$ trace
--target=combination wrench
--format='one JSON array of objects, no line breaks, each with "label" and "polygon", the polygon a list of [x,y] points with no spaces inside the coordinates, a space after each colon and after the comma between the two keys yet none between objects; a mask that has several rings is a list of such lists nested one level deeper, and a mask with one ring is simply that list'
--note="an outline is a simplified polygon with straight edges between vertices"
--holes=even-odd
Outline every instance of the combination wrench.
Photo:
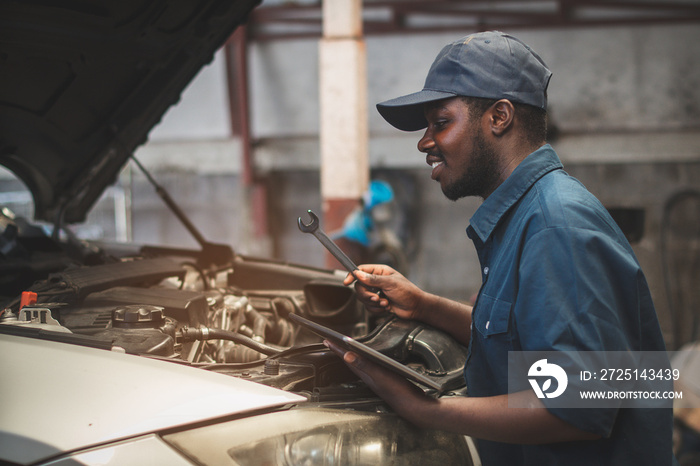
[{"label": "combination wrench", "polygon": [[[320,222],[318,217],[311,209],[306,211],[312,220],[307,225],[303,222],[301,217],[298,217],[298,228],[304,233],[309,233],[316,237],[331,254],[354,276],[354,272],[359,269],[356,265],[324,231],[319,226]],[[381,299],[385,297],[380,289],[363,285],[372,292],[378,294]]]}]

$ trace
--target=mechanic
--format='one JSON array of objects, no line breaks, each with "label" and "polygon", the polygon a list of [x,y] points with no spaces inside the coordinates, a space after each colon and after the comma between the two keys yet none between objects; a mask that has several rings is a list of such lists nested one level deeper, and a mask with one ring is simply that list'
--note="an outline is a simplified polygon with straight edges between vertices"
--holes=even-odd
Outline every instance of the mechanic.
[{"label": "mechanic", "polygon": [[[363,265],[345,280],[346,285],[353,283],[360,299],[372,313],[389,311],[402,318],[418,320],[443,330],[470,348],[465,373],[469,397],[431,398],[405,379],[353,353],[326,342],[377,393],[401,416],[422,427],[454,431],[476,437],[483,465],[543,464],[590,465],[675,465],[671,444],[672,411],[660,408],[564,408],[551,406],[549,399],[540,400],[531,389],[508,394],[508,351],[666,351],[647,283],[628,241],[600,202],[564,170],[555,150],[545,142],[547,91],[551,73],[536,53],[515,37],[499,32],[473,34],[445,46],[432,64],[422,91],[378,104],[379,113],[394,127],[406,131],[426,130],[418,145],[446,197],[451,200],[474,195],[485,199],[471,219],[466,232],[474,243],[481,263],[482,285],[474,308],[424,291],[394,270],[384,265]],[[525,408],[508,408],[509,398],[518,400]],[[382,289],[382,297],[368,291],[362,284]]]}]

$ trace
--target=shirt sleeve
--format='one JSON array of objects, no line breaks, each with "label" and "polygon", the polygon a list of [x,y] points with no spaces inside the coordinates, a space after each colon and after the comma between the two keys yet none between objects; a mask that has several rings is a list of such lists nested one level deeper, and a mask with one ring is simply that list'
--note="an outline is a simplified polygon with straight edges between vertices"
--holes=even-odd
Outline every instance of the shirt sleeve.
[{"label": "shirt sleeve", "polygon": [[[514,307],[514,321],[523,351],[597,352],[634,350],[639,338],[640,319],[638,282],[641,272],[632,252],[607,225],[603,224],[598,229],[562,226],[544,228],[529,238],[524,245],[519,266],[519,290]],[[556,416],[581,429],[607,437],[611,434],[619,406],[618,402],[607,408],[586,409],[561,407],[561,400],[543,399],[545,406]],[[569,377],[570,390],[577,390],[577,376]]]}]

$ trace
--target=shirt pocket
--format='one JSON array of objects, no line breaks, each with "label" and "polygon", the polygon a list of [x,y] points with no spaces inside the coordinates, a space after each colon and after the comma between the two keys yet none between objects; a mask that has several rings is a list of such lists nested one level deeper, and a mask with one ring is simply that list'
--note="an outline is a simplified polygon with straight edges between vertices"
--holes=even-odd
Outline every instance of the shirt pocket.
[{"label": "shirt pocket", "polygon": [[497,335],[506,334],[509,332],[509,324],[512,305],[510,302],[498,299],[482,293],[478,301],[474,316],[474,325],[478,332],[486,338]]}]

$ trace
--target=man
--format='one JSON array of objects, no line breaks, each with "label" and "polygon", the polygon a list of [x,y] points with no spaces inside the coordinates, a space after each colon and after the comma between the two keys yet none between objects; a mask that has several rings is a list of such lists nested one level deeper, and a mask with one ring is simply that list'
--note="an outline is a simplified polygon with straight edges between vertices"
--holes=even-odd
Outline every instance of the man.
[{"label": "man", "polygon": [[[470,349],[465,369],[468,397],[431,398],[404,379],[326,341],[360,377],[400,415],[420,426],[456,431],[477,438],[484,465],[541,464],[591,465],[674,464],[671,446],[672,418],[670,409],[565,409],[529,390],[508,394],[508,351],[664,351],[664,344],[647,284],[629,244],[603,206],[581,184],[566,174],[554,150],[545,142],[547,89],[551,74],[539,56],[517,38],[496,31],[470,35],[444,47],[430,69],[423,91],[378,104],[379,113],[392,125],[404,131],[426,130],[418,145],[446,197],[453,201],[466,196],[480,196],[485,200],[471,219],[467,232],[479,254],[483,283],[474,308],[425,292],[386,265],[362,265],[359,272],[346,278],[347,285],[357,279],[356,292],[371,312],[389,311],[405,319],[417,319],[449,333]],[[371,293],[363,285],[382,289],[383,297]],[[508,407],[513,402],[525,408]]]}]

